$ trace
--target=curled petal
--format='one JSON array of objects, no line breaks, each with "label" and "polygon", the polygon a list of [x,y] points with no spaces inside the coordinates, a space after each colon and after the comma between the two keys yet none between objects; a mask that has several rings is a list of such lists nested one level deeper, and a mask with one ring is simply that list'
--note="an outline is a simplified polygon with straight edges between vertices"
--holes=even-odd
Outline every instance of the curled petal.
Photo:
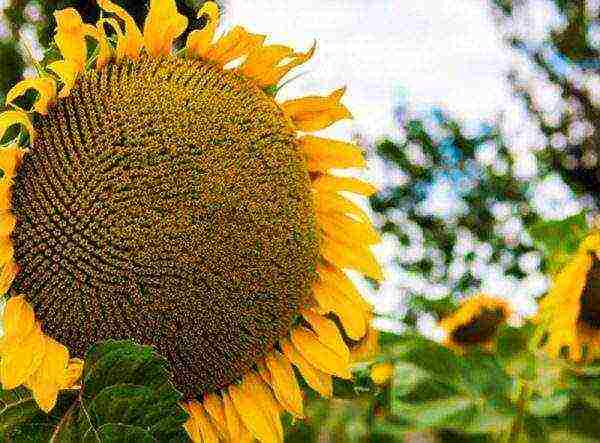
[{"label": "curled petal", "polygon": [[0,114],[0,139],[1,141],[6,132],[11,126],[19,124],[28,131],[31,142],[33,144],[34,135],[34,131],[33,126],[27,114],[21,111],[15,110],[7,111]]},{"label": "curled petal", "polygon": [[145,21],[144,28],[144,40],[146,51],[153,57],[158,57],[162,55],[170,55],[173,42],[176,38],[184,32],[187,27],[188,20],[185,16],[178,13],[175,0],[151,0],[150,5],[150,9]]},{"label": "curled petal", "polygon": [[205,52],[204,57],[221,65],[224,65],[245,55],[263,43],[265,39],[265,35],[254,34],[248,33],[243,27],[235,26],[232,30],[222,37]]},{"label": "curled petal", "polygon": [[219,7],[215,2],[209,1],[204,3],[198,12],[198,19],[204,15],[207,15],[207,22],[204,28],[192,31],[187,38],[186,47],[187,56],[197,58],[204,57],[212,43],[217,28],[219,24]]},{"label": "curled petal", "polygon": [[87,47],[85,37],[91,37],[99,41],[98,32],[94,26],[83,22],[78,12],[73,7],[62,10],[53,13],[57,23],[56,32],[54,39],[64,59],[72,61],[76,67],[78,73],[84,70],[87,59]]},{"label": "curled petal", "polygon": [[304,318],[310,325],[313,331],[317,334],[319,341],[332,350],[343,359],[349,360],[350,356],[349,350],[343,339],[337,326],[333,321],[324,317],[309,309],[302,309],[302,315]]},{"label": "curled petal", "polygon": [[6,106],[13,102],[16,98],[24,94],[27,90],[32,89],[36,90],[38,92],[38,96],[33,105],[33,110],[43,115],[47,114],[48,106],[56,97],[56,83],[51,77],[41,77],[37,78],[24,80],[18,83],[8,91],[6,98]]},{"label": "curled petal", "polygon": [[124,24],[124,32],[117,31],[117,46],[116,50],[117,54],[117,59],[120,60],[125,57],[132,60],[137,60],[144,43],[144,38],[139,28],[131,16],[121,7],[108,0],[98,0],[98,3],[101,8],[107,12],[115,14]]},{"label": "curled petal", "polygon": [[323,129],[340,120],[353,117],[349,111],[340,101],[345,92],[345,88],[340,88],[329,95],[325,97],[319,96],[309,96],[302,98],[290,100],[281,104],[283,111],[292,121],[298,130],[310,132]]},{"label": "curled petal", "polygon": [[57,97],[63,98],[68,96],[74,85],[78,74],[77,65],[73,61],[67,60],[60,60],[49,64],[47,68],[56,74],[59,78],[63,85]]},{"label": "curled petal", "polygon": [[78,381],[83,373],[84,361],[78,358],[71,358],[64,373],[62,380],[60,384],[60,389],[68,389],[74,386]]},{"label": "curled petal", "polygon": [[262,87],[267,87],[275,85],[293,68],[302,64],[309,60],[313,55],[316,49],[316,42],[310,50],[305,53],[295,53],[291,48],[280,45],[259,46],[249,54],[247,59],[240,68],[242,74],[253,79]]}]

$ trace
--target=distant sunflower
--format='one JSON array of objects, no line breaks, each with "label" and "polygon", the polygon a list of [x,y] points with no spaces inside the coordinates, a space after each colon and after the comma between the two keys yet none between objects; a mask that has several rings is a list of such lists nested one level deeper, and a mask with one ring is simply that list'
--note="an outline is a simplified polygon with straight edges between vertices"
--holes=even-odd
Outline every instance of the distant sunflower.
[{"label": "distant sunflower", "polygon": [[[0,185],[1,288],[8,295],[0,353],[0,381],[5,389],[28,385],[43,411],[52,410],[59,390],[77,383],[86,349],[104,339],[128,339],[153,346],[170,362],[176,387],[183,393],[190,418],[185,427],[193,441],[232,440],[282,441],[281,411],[303,418],[303,397],[293,369],[294,365],[310,387],[327,397],[332,396],[332,376],[350,378],[351,349],[369,339],[371,309],[341,269],[351,269],[379,281],[382,273],[369,248],[380,240],[367,215],[339,192],[371,195],[375,189],[366,182],[330,174],[330,169],[365,167],[363,152],[355,145],[307,134],[352,116],[341,102],[344,87],[326,96],[311,96],[277,103],[272,95],[282,77],[312,57],[315,48],[300,54],[285,46],[264,44],[265,37],[236,27],[215,40],[220,11],[214,2],[205,2],[197,15],[208,19],[205,27],[190,33],[183,51],[172,53],[173,42],[187,28],[187,19],[178,13],[174,0],[152,0],[142,33],[124,9],[107,0],[97,0],[105,14],[96,25],[86,24],[72,7],[56,12],[55,42],[64,58],[39,68],[39,77],[19,82],[6,96],[13,108],[0,115],[0,137],[17,124],[23,132],[2,148],[0,159],[3,174]],[[18,108],[19,97],[31,90],[38,92],[32,110]],[[87,40],[98,42],[94,54],[87,54]]]},{"label": "distant sunflower", "polygon": [[507,320],[510,315],[510,310],[506,301],[498,298],[488,296],[483,294],[479,294],[464,301],[456,312],[449,316],[444,318],[440,323],[440,327],[446,332],[446,345],[457,350],[463,350],[475,345],[483,346],[488,348],[492,346],[499,327]]},{"label": "distant sunflower", "polygon": [[[562,349],[568,349],[569,358],[575,361],[579,361],[585,358],[590,359],[600,356],[600,233],[595,233],[588,236],[581,244],[575,255],[562,271],[555,276],[549,293],[540,301],[538,318],[548,335],[545,347],[552,356],[560,356]],[[587,348],[586,354],[583,348]]]}]

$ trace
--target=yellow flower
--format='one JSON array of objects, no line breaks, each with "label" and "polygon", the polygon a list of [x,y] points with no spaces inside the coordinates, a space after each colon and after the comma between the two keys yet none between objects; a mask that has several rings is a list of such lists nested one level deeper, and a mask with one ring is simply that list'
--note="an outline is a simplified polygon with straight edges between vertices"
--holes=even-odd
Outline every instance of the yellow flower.
[{"label": "yellow flower", "polygon": [[[369,248],[380,240],[367,215],[344,194],[371,195],[376,189],[361,180],[333,175],[331,169],[365,167],[362,151],[355,145],[310,134],[351,115],[342,103],[345,87],[323,97],[311,96],[280,103],[269,93],[290,70],[312,57],[314,48],[302,53],[280,45],[264,45],[265,36],[237,27],[216,38],[220,12],[215,3],[205,2],[198,14],[208,18],[205,28],[190,32],[185,50],[174,54],[172,44],[187,28],[187,20],[177,12],[174,0],[153,0],[142,31],[122,8],[107,0],[98,0],[104,14],[96,25],[84,24],[74,8],[57,12],[56,43],[64,58],[45,67],[40,77],[15,85],[8,102],[32,87],[39,95],[31,111],[10,110],[0,114],[0,138],[13,126],[29,133],[30,146],[19,146],[16,139],[0,151],[2,213],[0,217],[0,285],[9,296],[4,314],[5,334],[0,345],[0,381],[6,390],[23,384],[31,389],[42,410],[52,410],[59,390],[76,385],[87,349],[105,339],[129,339],[154,346],[170,363],[176,387],[183,393],[190,418],[184,427],[194,441],[283,441],[281,413],[304,418],[303,395],[293,368],[322,396],[332,396],[332,377],[351,378],[350,365],[357,355],[376,348],[376,334],[370,325],[373,312],[343,271],[348,268],[380,281],[382,273]],[[98,51],[88,51],[89,41],[98,45]]]},{"label": "yellow flower", "polygon": [[577,252],[564,269],[555,276],[549,293],[540,301],[537,319],[548,335],[545,347],[550,354],[556,357],[560,355],[563,349],[568,350],[568,357],[575,361],[588,360],[600,356],[600,234],[594,232],[582,242]]},{"label": "yellow flower", "polygon": [[464,301],[460,306],[458,310],[451,315],[442,319],[440,326],[446,333],[446,346],[460,351],[465,350],[472,346],[478,345],[488,348],[492,347],[499,326],[506,322],[510,314],[510,310],[506,301],[483,294],[479,294]]},{"label": "yellow flower", "polygon": [[394,372],[394,368],[393,364],[389,362],[384,362],[386,363],[381,363],[373,365],[370,372],[370,376],[375,384],[382,385],[388,382],[392,377]]}]

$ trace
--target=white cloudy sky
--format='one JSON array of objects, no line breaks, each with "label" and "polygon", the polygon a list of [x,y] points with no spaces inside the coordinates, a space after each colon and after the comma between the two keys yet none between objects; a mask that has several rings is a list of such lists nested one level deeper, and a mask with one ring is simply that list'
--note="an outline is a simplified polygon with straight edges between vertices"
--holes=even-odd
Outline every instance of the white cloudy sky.
[{"label": "white cloudy sky", "polygon": [[323,93],[345,84],[349,85],[346,100],[356,118],[352,124],[339,124],[335,134],[348,136],[353,125],[372,136],[394,135],[391,108],[405,90],[410,102],[419,105],[440,104],[466,118],[479,118],[497,112],[510,98],[503,76],[509,61],[508,53],[502,46],[484,2],[480,0],[309,0],[298,1],[263,0],[228,0],[226,20],[231,23],[240,23],[257,32],[268,32],[272,42],[280,42],[302,49],[309,48],[315,38],[319,49],[313,60],[302,69],[307,73],[285,89],[285,94],[294,95],[312,92]]}]

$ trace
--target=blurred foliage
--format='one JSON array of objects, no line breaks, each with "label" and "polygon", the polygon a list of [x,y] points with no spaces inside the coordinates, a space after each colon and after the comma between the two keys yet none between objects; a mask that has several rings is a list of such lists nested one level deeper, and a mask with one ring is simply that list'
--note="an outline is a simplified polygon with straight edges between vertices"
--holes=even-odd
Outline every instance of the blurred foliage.
[{"label": "blurred foliage", "polygon": [[[521,98],[529,114],[547,139],[546,147],[539,154],[543,173],[558,172],[576,193],[589,195],[596,207],[600,202],[599,188],[600,182],[600,102],[598,94],[600,83],[600,6],[598,2],[587,0],[546,0],[541,2],[532,0],[491,0],[497,22],[507,44],[512,47],[520,60],[508,77],[516,95]],[[534,25],[535,20],[548,22],[542,32],[534,32],[540,24]],[[553,97],[549,104],[548,97]]]}]

